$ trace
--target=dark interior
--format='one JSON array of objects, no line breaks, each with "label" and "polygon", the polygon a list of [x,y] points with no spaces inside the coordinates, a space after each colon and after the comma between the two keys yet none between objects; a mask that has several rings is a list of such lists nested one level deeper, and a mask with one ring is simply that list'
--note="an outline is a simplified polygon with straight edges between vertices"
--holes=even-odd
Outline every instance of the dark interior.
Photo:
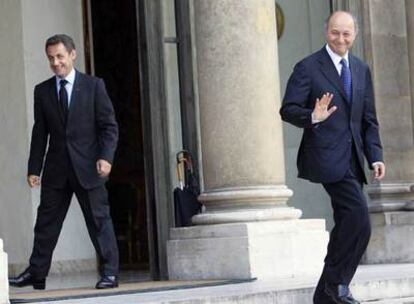
[{"label": "dark interior", "polygon": [[123,270],[148,270],[149,266],[148,243],[148,234],[146,216],[144,157],[140,96],[137,27],[135,0],[91,0],[91,15],[93,46],[93,56],[91,56],[95,71],[95,75],[104,79],[109,94],[114,106],[119,127],[119,141],[111,175],[107,185],[112,215],[120,252],[120,265]]}]

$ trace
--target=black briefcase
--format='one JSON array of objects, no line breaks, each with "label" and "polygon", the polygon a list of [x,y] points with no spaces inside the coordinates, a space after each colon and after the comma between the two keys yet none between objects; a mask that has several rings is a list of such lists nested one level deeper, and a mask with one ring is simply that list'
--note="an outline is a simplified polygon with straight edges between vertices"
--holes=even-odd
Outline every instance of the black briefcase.
[{"label": "black briefcase", "polygon": [[174,189],[174,203],[175,225],[177,227],[192,226],[191,218],[196,214],[200,213],[202,209],[202,205],[197,198],[200,192],[197,180],[194,173],[191,156],[188,151],[183,150],[177,153],[177,174],[180,186]]}]

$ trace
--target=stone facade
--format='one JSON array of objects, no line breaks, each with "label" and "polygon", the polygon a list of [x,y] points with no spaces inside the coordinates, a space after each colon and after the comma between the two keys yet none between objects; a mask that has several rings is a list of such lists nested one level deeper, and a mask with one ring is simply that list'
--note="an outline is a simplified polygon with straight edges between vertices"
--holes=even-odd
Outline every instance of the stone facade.
[{"label": "stone facade", "polygon": [[[4,71],[14,71],[0,76],[0,89],[4,94],[0,101],[0,136],[3,140],[0,156],[0,161],[4,165],[0,173],[1,184],[0,189],[1,196],[0,201],[1,209],[9,211],[0,213],[0,237],[4,242],[4,247],[8,254],[10,275],[16,275],[28,266],[28,261],[33,245],[33,228],[36,216],[36,210],[40,200],[39,188],[30,189],[26,182],[28,152],[33,121],[33,93],[34,85],[52,76],[44,49],[44,44],[47,38],[56,33],[66,33],[72,36],[78,49],[83,51],[82,4],[80,0],[68,2],[64,0],[53,1],[47,0],[34,1],[8,0],[1,2],[0,17],[0,65]],[[53,257],[54,261],[51,272],[58,272],[62,269],[76,271],[80,269],[96,270],[96,254],[90,241],[80,208],[75,199],[66,218],[60,238]],[[84,70],[84,52],[78,51],[76,66],[80,71]],[[54,13],[48,18],[38,18],[43,16],[46,9]],[[74,242],[79,245],[73,246]]]},{"label": "stone facade", "polygon": [[390,211],[388,212],[379,212],[371,214],[372,232],[370,243],[367,249],[363,262],[367,264],[392,263],[413,263],[414,259],[414,247],[409,245],[409,240],[414,239],[414,212],[400,211]]},{"label": "stone facade", "polygon": [[412,1],[397,0],[392,2],[386,1],[364,1],[363,6],[364,21],[362,30],[364,37],[365,57],[371,68],[373,76],[377,110],[386,166],[386,178],[379,183],[374,183],[367,189],[371,200],[370,204],[372,227],[372,237],[364,259],[364,263],[414,262],[414,253],[406,244],[414,235],[414,215],[413,211],[414,191],[414,137],[413,102],[414,40],[412,36],[414,32],[413,19],[414,5]]},{"label": "stone facade", "polygon": [[[169,277],[176,279],[250,278],[278,278],[307,275],[317,276],[321,271],[328,237],[323,220],[300,220],[301,210],[287,206],[287,201],[293,192],[285,185],[285,172],[281,121],[278,112],[280,100],[277,47],[275,20],[275,2],[271,0],[227,0],[223,1],[195,1],[194,6],[196,39],[195,44],[197,63],[200,112],[201,147],[204,188],[199,198],[204,204],[207,210],[193,218],[194,227],[172,229],[168,248]],[[305,252],[309,253],[304,260]]]},{"label": "stone facade", "polygon": [[[280,278],[310,274],[316,274],[320,271],[328,237],[323,220],[301,220],[301,210],[287,206],[287,202],[293,193],[286,185],[284,148],[281,122],[277,113],[280,99],[277,46],[274,15],[274,0],[218,0],[214,1],[192,1],[194,7],[195,39],[194,43],[198,90],[203,190],[200,198],[207,208],[204,213],[193,218],[196,226],[171,230],[168,246],[168,265],[171,279],[276,277]],[[362,53],[372,69],[376,96],[376,102],[387,167],[387,176],[383,182],[370,186],[368,190],[371,200],[373,235],[363,262],[368,263],[414,262],[414,252],[406,243],[414,237],[414,102],[414,1],[408,0],[381,1],[375,0],[334,1],[338,7],[351,8],[361,21],[357,52]],[[32,231],[39,194],[37,190],[31,191],[26,187],[24,179],[32,114],[32,94],[34,84],[50,76],[43,50],[44,39],[55,32],[66,32],[74,37],[79,49],[83,49],[82,2],[40,0],[35,2],[7,0],[2,2],[0,24],[0,63],[3,68],[14,72],[0,76],[0,87],[4,93],[0,105],[0,112],[15,119],[0,118],[0,134],[4,139],[1,160],[5,166],[0,174],[5,182],[0,185],[2,208],[10,211],[0,216],[0,235],[9,254],[9,272],[16,274],[25,267],[32,243]],[[55,257],[54,270],[67,272],[75,269],[95,266],[95,255],[89,241],[78,207],[69,214]],[[0,241],[0,304],[7,301],[7,256]],[[46,7],[57,13],[51,18],[39,19]],[[82,69],[84,62],[80,51],[77,65]],[[73,248],[73,237],[83,246]],[[21,223],[18,230],[13,226],[15,222]],[[349,6],[339,6],[340,2]]]}]

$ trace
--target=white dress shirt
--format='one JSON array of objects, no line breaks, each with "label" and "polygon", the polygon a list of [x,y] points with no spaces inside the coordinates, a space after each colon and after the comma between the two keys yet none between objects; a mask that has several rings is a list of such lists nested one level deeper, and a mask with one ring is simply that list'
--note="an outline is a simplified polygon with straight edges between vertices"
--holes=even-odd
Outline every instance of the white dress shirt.
[{"label": "white dress shirt", "polygon": [[349,63],[348,52],[343,56],[342,57],[332,51],[328,44],[326,44],[326,49],[331,59],[334,64],[337,71],[340,76],[341,74],[342,68],[342,64],[339,62],[343,59],[345,59],[349,67]]},{"label": "white dress shirt", "polygon": [[55,76],[56,80],[57,93],[59,97],[60,85],[60,81],[63,79],[64,79],[69,82],[65,85],[65,86],[68,96],[68,108],[70,105],[71,97],[73,89],[73,87],[75,79],[76,72],[74,68],[72,70],[65,78],[61,78],[57,76],[56,77]]}]

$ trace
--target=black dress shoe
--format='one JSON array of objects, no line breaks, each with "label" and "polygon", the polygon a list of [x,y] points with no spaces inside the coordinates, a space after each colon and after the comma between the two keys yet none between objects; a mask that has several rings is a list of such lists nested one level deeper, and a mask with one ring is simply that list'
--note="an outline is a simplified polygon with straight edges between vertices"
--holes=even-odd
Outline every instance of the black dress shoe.
[{"label": "black dress shoe", "polygon": [[45,282],[45,278],[36,278],[29,270],[25,270],[25,271],[15,278],[9,278],[9,285],[11,286],[18,287],[33,286],[34,289],[40,290],[44,290],[46,285]]},{"label": "black dress shoe", "polygon": [[343,284],[337,285],[325,284],[325,293],[329,296],[330,296],[333,301],[338,304],[360,304],[360,302],[354,299],[347,285],[341,285]]},{"label": "black dress shoe", "polygon": [[103,289],[114,288],[118,287],[118,278],[115,276],[102,276],[100,280],[97,283],[95,287],[97,289]]}]

